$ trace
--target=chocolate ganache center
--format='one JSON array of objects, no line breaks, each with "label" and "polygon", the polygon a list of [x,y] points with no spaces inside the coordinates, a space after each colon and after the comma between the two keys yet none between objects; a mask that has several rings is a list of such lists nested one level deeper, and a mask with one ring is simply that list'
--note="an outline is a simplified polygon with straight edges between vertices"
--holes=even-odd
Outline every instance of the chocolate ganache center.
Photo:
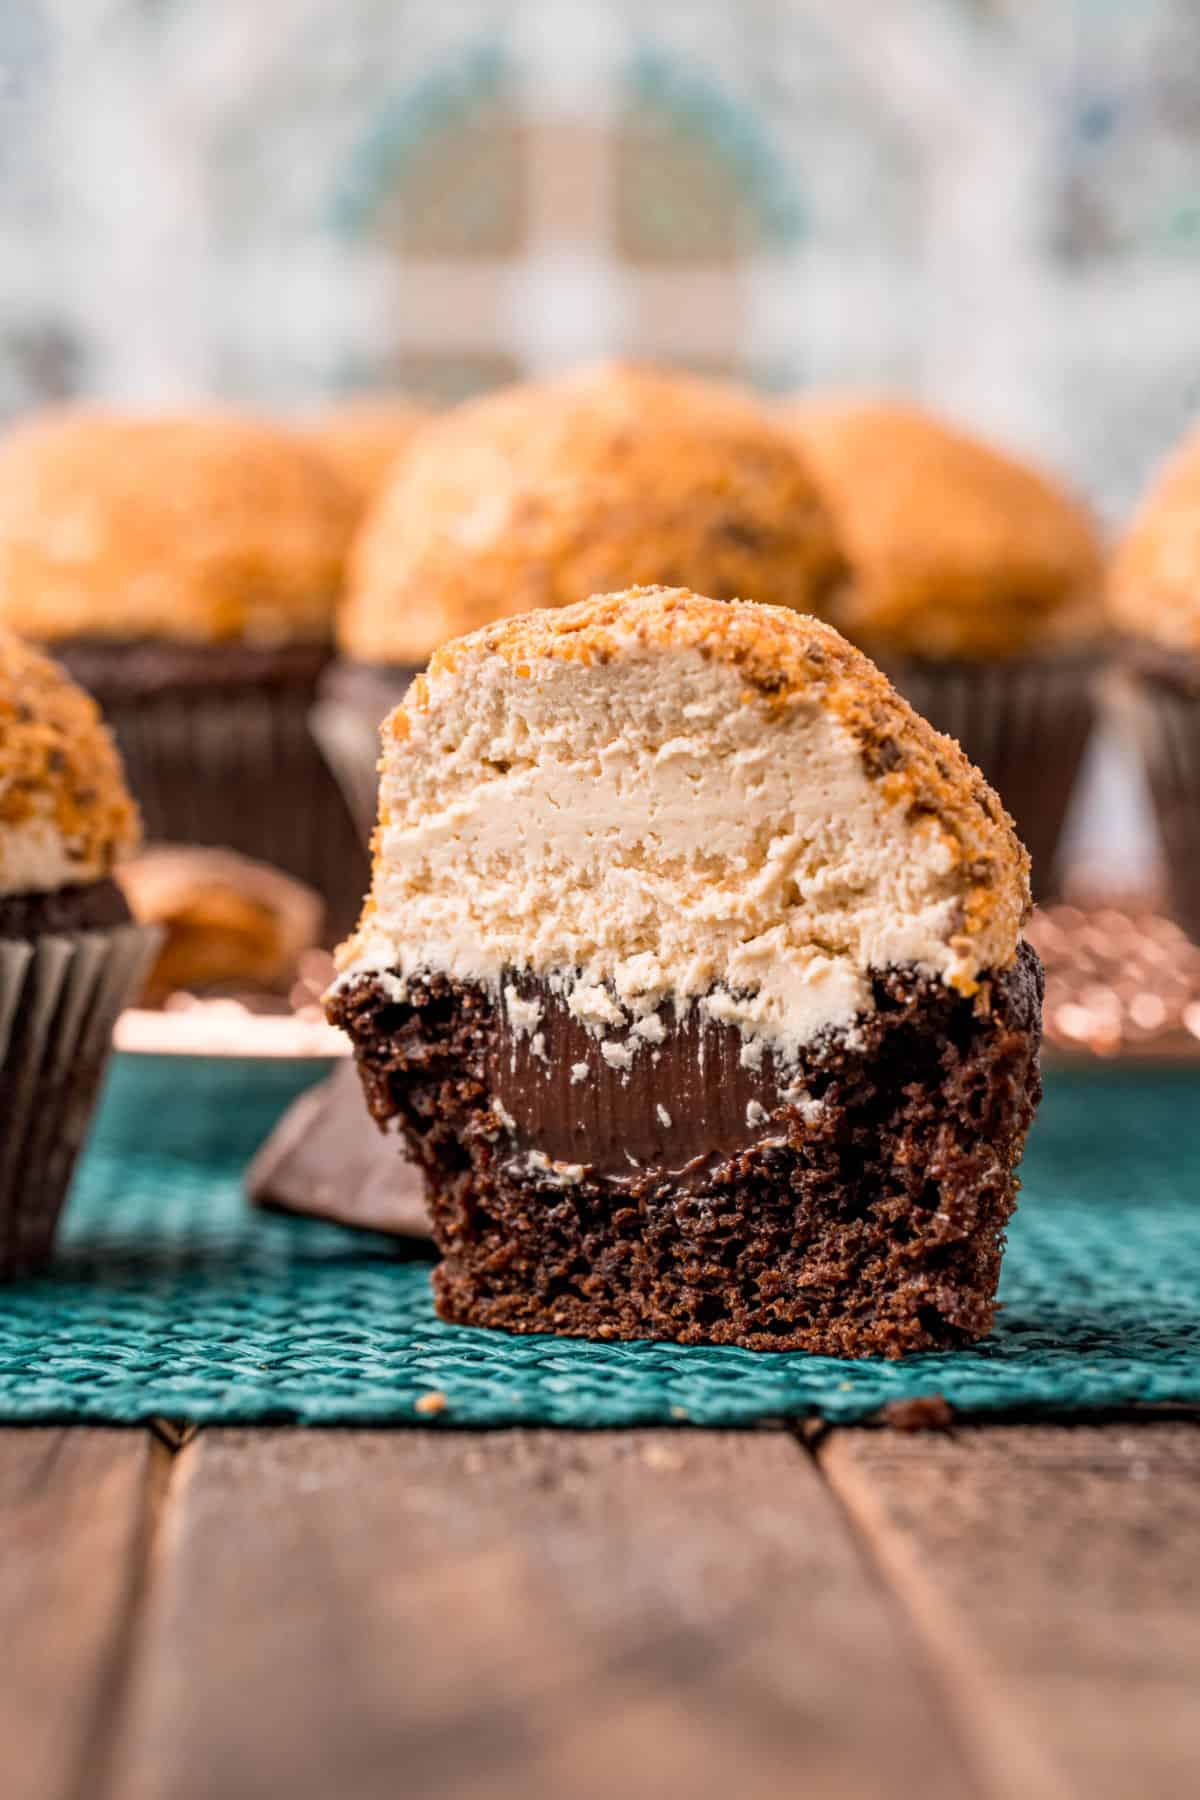
[{"label": "chocolate ganache center", "polygon": [[698,1002],[679,1012],[670,1004],[638,1021],[597,1027],[581,1021],[546,983],[526,976],[506,981],[487,1055],[487,1079],[495,1109],[506,1128],[516,1156],[543,1158],[566,1179],[579,1172],[612,1182],[635,1180],[650,1172],[676,1179],[698,1173],[754,1145],[786,1137],[786,1122],[778,1117],[781,1107],[805,1103],[764,1045],[751,1047],[738,1026],[709,1017]]}]

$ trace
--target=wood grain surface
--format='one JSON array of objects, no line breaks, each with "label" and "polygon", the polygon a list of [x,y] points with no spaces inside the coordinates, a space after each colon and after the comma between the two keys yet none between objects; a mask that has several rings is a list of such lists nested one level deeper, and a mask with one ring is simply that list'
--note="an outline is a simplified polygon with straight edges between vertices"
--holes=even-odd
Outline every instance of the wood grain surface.
[{"label": "wood grain surface", "polygon": [[921,1632],[976,1748],[990,1789],[998,1795],[1061,1794],[1096,1800],[1191,1800],[1200,1790],[1200,1428],[1192,1423],[1137,1426],[979,1427],[917,1437],[866,1431],[835,1433],[820,1452],[825,1473]]},{"label": "wood grain surface", "polygon": [[804,1795],[813,1800],[860,1794],[964,1798],[976,1791],[926,1684],[908,1627],[861,1555],[807,1454],[785,1433],[465,1433],[411,1431],[394,1434],[211,1432],[180,1454],[181,1479],[161,1545],[166,1559],[146,1624],[126,1752],[112,1790],[124,1800],[182,1800],[214,1795],[513,1797]]},{"label": "wood grain surface", "polygon": [[110,1731],[120,1712],[121,1692],[157,1494],[169,1455],[149,1434],[133,1430],[57,1428],[0,1431],[0,1791],[6,1800],[47,1800],[93,1794],[102,1775]]},{"label": "wood grain surface", "polygon": [[0,1436],[0,1791],[9,1800],[371,1800],[377,1795],[550,1800],[860,1799],[1173,1800],[1200,1790],[1200,1423],[1174,1423],[814,1432],[466,1432],[5,1430]]}]

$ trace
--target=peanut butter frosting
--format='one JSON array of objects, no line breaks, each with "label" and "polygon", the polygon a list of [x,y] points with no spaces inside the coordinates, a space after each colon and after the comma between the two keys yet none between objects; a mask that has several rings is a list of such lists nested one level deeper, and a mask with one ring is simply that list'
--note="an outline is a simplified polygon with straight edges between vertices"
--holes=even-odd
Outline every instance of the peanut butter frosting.
[{"label": "peanut butter frosting", "polygon": [[1041,472],[914,407],[881,401],[815,395],[789,405],[784,414],[809,460],[831,512],[851,574],[824,610],[839,628],[870,651],[940,659],[1010,658],[1086,644],[1104,633],[1102,549],[1096,526],[1084,505]]},{"label": "peanut butter frosting", "polygon": [[305,425],[301,433],[307,443],[327,458],[354,498],[359,514],[364,513],[382,492],[399,461],[432,415],[430,408],[405,395],[354,399],[331,407]]},{"label": "peanut butter frosting", "polygon": [[830,523],[809,472],[789,435],[742,391],[697,378],[627,365],[598,365],[552,381],[505,389],[442,416],[420,434],[354,548],[347,601],[339,616],[339,642],[346,656],[371,663],[419,663],[448,638],[535,607],[558,607],[634,581],[688,584],[724,599],[743,592],[773,603],[817,611],[842,570]]},{"label": "peanut butter frosting", "polygon": [[285,429],[233,416],[139,416],[77,411],[40,415],[0,438],[0,623],[42,643],[81,638],[273,642],[320,641],[331,635],[333,611],[355,515],[351,496],[322,457]]},{"label": "peanut butter frosting", "polygon": [[848,1031],[874,1004],[873,971],[911,966],[986,1004],[987,976],[1013,964],[1030,907],[1028,859],[999,800],[956,745],[918,718],[875,667],[828,625],[785,608],[703,598],[682,590],[638,589],[495,624],[440,649],[385,725],[372,892],[357,934],[340,954],[341,980],[379,970],[398,983],[430,970],[489,985],[506,998],[512,972],[542,976],[589,1029],[614,1026],[653,1046],[659,1008],[695,1006],[742,1029],[750,1060],[767,1040],[784,1056],[827,1030]]},{"label": "peanut butter frosting", "polygon": [[1131,637],[1147,639],[1169,648],[1200,654],[1200,428],[1189,435],[1166,462],[1150,486],[1113,560],[1108,591],[1111,616],[1117,628]]},{"label": "peanut butter frosting", "polygon": [[47,657],[0,628],[0,893],[44,893],[105,878],[122,857],[136,848],[141,833],[136,810],[127,790],[119,754],[93,700]]}]

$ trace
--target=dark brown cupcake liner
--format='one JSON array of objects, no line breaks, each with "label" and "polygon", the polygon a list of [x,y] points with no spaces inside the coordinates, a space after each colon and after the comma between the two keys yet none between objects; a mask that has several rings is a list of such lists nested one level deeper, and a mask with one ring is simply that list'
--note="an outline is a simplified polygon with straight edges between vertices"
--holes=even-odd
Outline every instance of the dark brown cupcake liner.
[{"label": "dark brown cupcake liner", "polygon": [[1059,859],[1063,830],[1097,714],[1097,686],[1103,663],[1099,656],[1072,656],[1010,663],[937,663],[913,659],[882,660],[883,669],[916,711],[941,731],[956,739],[1001,797],[1031,855],[1033,894],[1042,903],[1059,893],[1064,872]]},{"label": "dark brown cupcake liner", "polygon": [[348,808],[362,843],[369,845],[376,821],[378,797],[379,721],[370,724],[365,714],[345,701],[321,698],[311,712],[312,732]]},{"label": "dark brown cupcake liner", "polygon": [[148,839],[228,848],[270,864],[316,889],[326,903],[325,940],[334,943],[354,928],[370,879],[365,843],[308,725],[313,689],[311,684],[279,688],[190,687],[100,700],[124,755],[130,784],[141,807]]},{"label": "dark brown cupcake liner", "polygon": [[1172,915],[1194,941],[1200,944],[1200,673],[1185,661],[1178,679],[1144,669],[1124,671],[1112,684],[1113,702],[1138,747],[1148,779],[1164,855],[1167,888]]},{"label": "dark brown cupcake liner", "polygon": [[337,782],[364,843],[369,843],[376,823],[378,803],[378,768],[380,753],[380,727],[392,709],[403,699],[417,669],[399,666],[386,670],[376,667],[334,663],[322,678],[318,699],[311,715],[312,731]]},{"label": "dark brown cupcake liner", "polygon": [[92,1118],[118,1014],[138,992],[157,950],[161,935],[156,929],[125,925],[106,931],[0,942],[0,1280],[37,1270],[48,1258],[77,1158]]}]

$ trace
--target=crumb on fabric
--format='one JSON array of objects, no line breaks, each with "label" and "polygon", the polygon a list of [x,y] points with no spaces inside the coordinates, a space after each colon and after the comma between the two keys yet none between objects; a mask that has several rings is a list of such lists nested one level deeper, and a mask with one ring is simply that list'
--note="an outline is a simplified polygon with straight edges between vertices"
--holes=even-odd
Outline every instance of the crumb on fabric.
[{"label": "crumb on fabric", "polygon": [[888,1402],[880,1411],[880,1422],[895,1430],[910,1432],[945,1429],[952,1423],[954,1416],[953,1408],[941,1392]]}]

